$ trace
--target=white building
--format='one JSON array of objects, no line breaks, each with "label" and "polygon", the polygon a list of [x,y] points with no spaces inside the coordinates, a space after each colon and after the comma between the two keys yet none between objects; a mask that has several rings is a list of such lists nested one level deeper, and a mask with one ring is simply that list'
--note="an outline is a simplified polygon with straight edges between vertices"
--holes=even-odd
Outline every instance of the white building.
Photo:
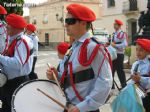
[{"label": "white building", "polygon": [[72,3],[77,3],[86,5],[86,6],[91,8],[95,13],[98,19],[99,18],[101,17],[100,2],[99,0],[48,0],[48,1],[42,4],[40,4],[35,7],[30,7],[30,23],[32,23],[36,25],[38,30],[38,36],[40,40],[40,42],[43,42],[43,44],[48,45],[54,46],[60,42],[64,41],[68,41],[68,37],[66,34],[64,26],[64,21],[67,10],[66,12],[66,6]]},{"label": "white building", "polygon": [[147,1],[149,0],[102,0],[102,5],[103,3],[101,10],[102,8],[102,17],[95,22],[94,27],[98,27],[105,28],[108,30],[110,34],[112,34],[114,30],[113,28],[113,24],[115,19],[119,19],[123,21],[124,23],[122,29],[127,32],[131,43],[133,35],[137,32],[138,27],[137,22],[141,11],[147,10]]}]

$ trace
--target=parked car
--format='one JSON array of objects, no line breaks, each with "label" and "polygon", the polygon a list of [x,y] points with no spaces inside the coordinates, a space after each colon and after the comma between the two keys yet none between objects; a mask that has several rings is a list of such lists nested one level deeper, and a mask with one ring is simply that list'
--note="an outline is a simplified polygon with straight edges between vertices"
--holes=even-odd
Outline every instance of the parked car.
[{"label": "parked car", "polygon": [[93,30],[94,36],[95,37],[96,37],[98,41],[99,41],[105,44],[106,43],[107,43],[109,39],[109,35],[108,31],[104,28],[96,28]]}]

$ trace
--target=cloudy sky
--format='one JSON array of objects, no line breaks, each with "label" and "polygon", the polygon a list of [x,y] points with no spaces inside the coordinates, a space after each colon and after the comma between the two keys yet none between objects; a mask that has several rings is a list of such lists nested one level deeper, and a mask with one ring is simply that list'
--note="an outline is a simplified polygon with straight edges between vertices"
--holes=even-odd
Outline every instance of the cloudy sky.
[{"label": "cloudy sky", "polygon": [[[46,1],[48,0],[23,0],[25,1],[25,5],[27,5],[38,4]],[[26,16],[29,15],[29,9],[27,7],[23,7],[25,8],[22,10],[24,10],[24,14],[22,15]]]}]

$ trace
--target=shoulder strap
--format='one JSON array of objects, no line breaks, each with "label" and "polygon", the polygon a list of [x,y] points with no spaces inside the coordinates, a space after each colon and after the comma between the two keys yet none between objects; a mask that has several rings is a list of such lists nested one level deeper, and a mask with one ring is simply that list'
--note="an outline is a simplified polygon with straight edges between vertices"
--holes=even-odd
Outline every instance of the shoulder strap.
[{"label": "shoulder strap", "polygon": [[28,60],[30,56],[30,49],[25,39],[23,39],[23,44],[24,42],[27,52],[27,56],[24,64],[27,63]]},{"label": "shoulder strap", "polygon": [[139,64],[140,63],[137,63],[134,69],[135,74],[137,71],[138,73]]},{"label": "shoulder strap", "polygon": [[122,31],[120,31],[117,36],[118,39],[123,39],[124,35],[124,32]]},{"label": "shoulder strap", "polygon": [[57,69],[58,72],[60,72],[60,68],[59,70],[60,67],[60,64],[58,64]]},{"label": "shoulder strap", "polygon": [[[111,67],[112,69],[112,62],[110,54],[106,48],[107,47],[103,46],[106,53],[108,57],[108,60]],[[92,36],[91,40],[98,44],[99,44],[103,45],[104,44],[100,42],[93,37]]]},{"label": "shoulder strap", "polygon": [[95,37],[92,37],[91,40],[98,44],[103,44],[103,43],[98,41]]},{"label": "shoulder strap", "polygon": [[4,55],[12,57],[14,54],[14,50],[17,43],[17,42],[16,38],[15,41],[14,39],[10,45],[9,44],[8,50],[7,50],[3,53]]},{"label": "shoulder strap", "polygon": [[13,56],[14,55],[14,51],[18,41],[21,40],[22,40],[25,45],[27,52],[27,56],[25,62],[24,61],[23,66],[26,62],[27,63],[28,60],[30,55],[30,50],[28,45],[25,39],[21,38],[17,38],[14,40],[13,41],[10,46],[9,45],[8,51],[6,54],[6,56],[8,52],[9,57],[10,56]]}]

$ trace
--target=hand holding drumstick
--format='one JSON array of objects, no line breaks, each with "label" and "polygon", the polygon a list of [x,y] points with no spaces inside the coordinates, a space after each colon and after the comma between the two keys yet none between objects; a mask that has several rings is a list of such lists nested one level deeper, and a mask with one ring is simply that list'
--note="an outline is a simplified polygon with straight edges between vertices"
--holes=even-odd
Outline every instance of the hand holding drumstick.
[{"label": "hand holding drumstick", "polygon": [[47,62],[48,68],[46,72],[47,78],[50,80],[55,80],[53,75],[54,73],[56,77],[58,77],[58,73],[55,67],[50,67],[50,64],[48,63]]},{"label": "hand holding drumstick", "polygon": [[54,67],[50,67],[50,64],[48,62],[47,64],[50,70],[48,71],[47,72],[47,77],[51,80],[55,80],[63,96],[65,96],[64,92],[62,91],[61,87],[57,78],[58,74],[56,71],[57,71]]}]

